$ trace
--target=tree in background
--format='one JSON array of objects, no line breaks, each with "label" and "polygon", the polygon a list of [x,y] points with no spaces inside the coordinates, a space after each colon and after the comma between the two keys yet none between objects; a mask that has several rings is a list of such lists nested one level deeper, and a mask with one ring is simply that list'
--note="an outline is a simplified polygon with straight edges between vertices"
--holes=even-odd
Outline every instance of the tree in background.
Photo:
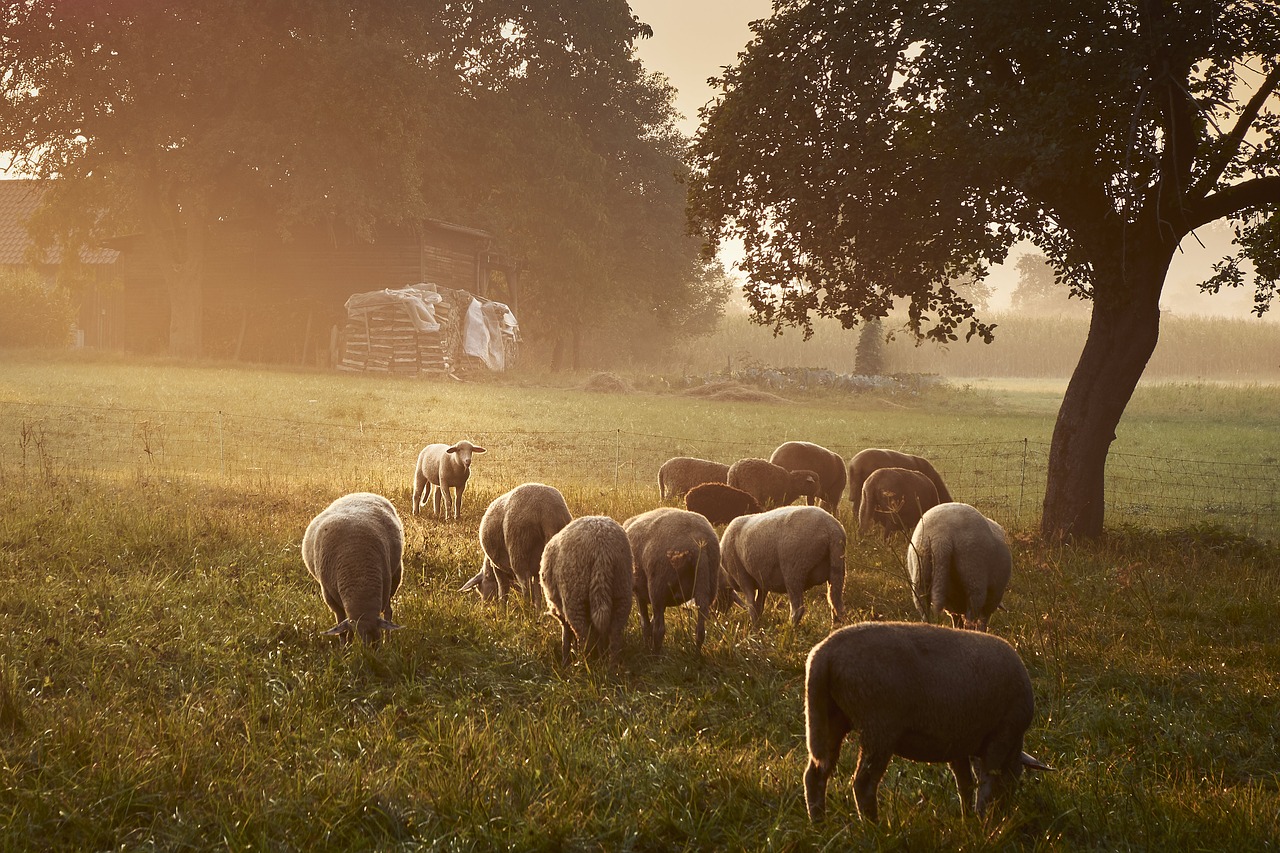
[{"label": "tree in background", "polygon": [[189,0],[151,3],[30,0],[5,7],[0,47],[0,146],[32,175],[57,178],[39,225],[46,236],[73,240],[100,236],[104,226],[85,220],[85,211],[104,212],[109,225],[143,232],[151,240],[170,294],[170,352],[183,358],[200,356],[205,258],[210,228],[223,221],[288,235],[302,225],[322,224],[369,237],[376,224],[409,225],[428,217],[472,223],[490,229],[526,262],[527,331],[569,329],[576,336],[605,314],[639,310],[700,311],[714,272],[701,265],[697,241],[685,233],[681,175],[688,173],[686,142],[674,129],[669,86],[642,69],[631,48],[646,31],[622,0],[583,5],[562,0],[369,4],[345,0]]},{"label": "tree in background", "polygon": [[1013,16],[1004,0],[778,0],[773,17],[756,23],[754,40],[720,79],[726,93],[703,116],[691,213],[711,242],[735,236],[743,241],[751,305],[766,324],[808,326],[811,313],[838,317],[845,326],[887,312],[895,296],[909,300],[907,328],[928,339],[953,340],[959,327],[988,340],[992,330],[949,282],[969,276],[980,278],[1020,239],[1031,239],[1050,259],[1061,285],[1093,301],[1088,338],[1063,400],[1054,431],[1041,529],[1047,537],[1097,536],[1103,530],[1105,461],[1121,417],[1157,341],[1160,295],[1173,252],[1193,229],[1226,217],[1240,228],[1240,253],[1225,267],[1220,284],[1238,284],[1241,260],[1254,260],[1257,312],[1266,310],[1280,280],[1274,249],[1280,198],[1280,122],[1275,95],[1280,76],[1280,19],[1270,4],[1248,0],[1077,2],[1026,5]]},{"label": "tree in background", "polygon": [[37,347],[65,347],[69,343],[71,326],[75,318],[75,311],[66,291],[45,280],[34,270],[10,269],[0,268],[0,347],[32,346]]},{"label": "tree in background", "polygon": [[1048,258],[1041,253],[1028,253],[1020,256],[1015,266],[1019,277],[1011,299],[1012,310],[1019,313],[1039,316],[1050,315],[1083,315],[1088,313],[1088,301],[1073,297],[1068,289],[1061,286],[1055,278],[1054,269]]},{"label": "tree in background", "polygon": [[885,337],[881,318],[873,317],[862,324],[856,351],[855,371],[858,375],[876,376],[884,374],[885,352]]}]

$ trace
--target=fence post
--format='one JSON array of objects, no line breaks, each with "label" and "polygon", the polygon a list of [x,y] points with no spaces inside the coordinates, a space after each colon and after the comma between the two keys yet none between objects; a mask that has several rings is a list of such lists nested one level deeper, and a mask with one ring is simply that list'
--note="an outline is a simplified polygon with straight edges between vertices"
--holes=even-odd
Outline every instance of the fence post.
[{"label": "fence post", "polygon": [[621,438],[622,432],[619,428],[616,433],[615,460],[615,480],[614,487],[615,493],[619,487],[620,458],[621,452]]},{"label": "fence post", "polygon": [[1026,477],[1028,453],[1028,439],[1024,437],[1023,444],[1023,451],[1021,463],[1020,481],[1020,485],[1017,516],[1020,522],[1024,519],[1022,516]]},{"label": "fence post", "polygon": [[219,451],[221,476],[225,482],[226,477],[225,456],[225,445],[223,423],[223,412],[219,409],[218,417]]}]

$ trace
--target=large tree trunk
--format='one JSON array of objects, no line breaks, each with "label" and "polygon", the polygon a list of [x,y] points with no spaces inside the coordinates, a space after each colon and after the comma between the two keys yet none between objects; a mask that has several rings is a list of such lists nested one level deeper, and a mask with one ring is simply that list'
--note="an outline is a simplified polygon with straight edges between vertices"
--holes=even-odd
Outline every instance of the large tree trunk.
[{"label": "large tree trunk", "polygon": [[1157,343],[1160,317],[1159,297],[1168,262],[1143,264],[1139,272],[1130,272],[1128,282],[1099,281],[1087,340],[1060,407],[1050,450],[1047,487],[1041,525],[1042,536],[1053,541],[1097,537],[1102,533],[1104,514],[1104,479],[1107,455],[1118,424]]}]

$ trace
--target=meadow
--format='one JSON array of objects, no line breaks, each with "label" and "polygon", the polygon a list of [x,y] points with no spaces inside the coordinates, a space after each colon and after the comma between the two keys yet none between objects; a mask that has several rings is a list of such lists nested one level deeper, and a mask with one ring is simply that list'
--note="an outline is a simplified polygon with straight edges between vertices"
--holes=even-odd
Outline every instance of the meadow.
[{"label": "meadow", "polygon": [[[490,606],[456,588],[480,566],[475,527],[488,500],[528,478],[560,487],[574,513],[625,517],[656,505],[652,458],[692,450],[715,458],[763,454],[787,438],[808,438],[846,452],[857,445],[940,448],[1049,440],[1056,402],[1043,388],[944,386],[912,395],[818,396],[776,403],[718,401],[672,393],[593,394],[577,388],[583,377],[444,383],[253,368],[0,352],[0,836],[0,849],[948,849],[1268,849],[1280,835],[1279,649],[1274,628],[1280,546],[1215,525],[1114,526],[1102,541],[1053,548],[1035,538],[1033,513],[1010,522],[1016,573],[992,629],[1018,648],[1032,676],[1038,710],[1025,747],[1057,770],[1025,779],[1009,808],[984,820],[962,818],[948,769],[894,760],[880,792],[881,824],[858,821],[849,784],[855,752],[847,749],[830,789],[828,822],[811,827],[803,805],[803,656],[831,627],[819,590],[810,591],[806,620],[793,629],[776,595],[756,630],[741,609],[712,617],[703,654],[693,651],[691,613],[671,612],[663,656],[645,653],[633,618],[618,672],[582,659],[558,666],[559,625],[520,601]],[[304,525],[335,496],[361,487],[385,492],[404,515],[408,549],[395,620],[406,626],[375,653],[319,636],[333,621],[297,553]],[[1140,388],[1115,447],[1124,452],[1254,464],[1280,457],[1275,388],[1202,386]],[[459,523],[409,516],[410,469],[421,443],[466,437],[483,444]],[[901,544],[850,538],[845,601],[851,619],[916,619],[906,584]],[[962,501],[979,474],[953,488]]]}]

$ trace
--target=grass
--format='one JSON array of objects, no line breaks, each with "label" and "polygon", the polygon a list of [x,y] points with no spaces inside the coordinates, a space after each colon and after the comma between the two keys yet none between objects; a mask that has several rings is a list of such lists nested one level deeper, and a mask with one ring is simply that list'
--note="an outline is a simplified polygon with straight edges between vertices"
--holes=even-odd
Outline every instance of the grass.
[{"label": "grass", "polygon": [[[320,374],[124,363],[39,363],[24,355],[4,363],[1,399],[123,408],[251,413],[280,437],[269,453],[302,455],[309,465],[261,480],[61,463],[0,468],[0,848],[539,849],[1267,849],[1280,835],[1280,754],[1275,712],[1280,656],[1274,630],[1280,550],[1217,528],[1115,528],[1103,541],[1070,549],[1050,548],[1015,526],[1015,577],[992,629],[1017,646],[1032,675],[1039,709],[1026,748],[1058,769],[1025,781],[1009,810],[984,821],[962,819],[947,769],[895,760],[881,788],[881,825],[859,823],[848,783],[854,757],[848,749],[830,790],[828,823],[810,827],[803,809],[803,658],[830,627],[819,589],[810,591],[806,621],[793,630],[778,596],[755,631],[741,610],[713,617],[702,656],[693,652],[691,614],[672,611],[664,655],[644,653],[633,621],[618,673],[590,661],[558,667],[559,626],[523,603],[491,607],[455,590],[479,565],[475,528],[482,506],[529,471],[502,457],[548,450],[568,433],[625,421],[638,431],[713,438],[729,446],[781,439],[770,430],[856,441],[864,428],[922,443],[935,420],[963,437],[967,417],[998,433],[1036,423],[1034,411],[981,413],[981,391],[911,402],[824,400],[768,408],[643,395],[591,395],[564,388],[378,382]],[[396,621],[407,625],[375,654],[318,636],[332,621],[297,553],[303,527],[359,471],[319,465],[314,432],[271,421],[307,405],[317,422],[413,433],[420,440],[482,431],[527,442],[518,451],[497,442],[478,461],[461,524],[406,517],[405,583],[397,598]],[[853,539],[849,551],[845,602],[852,618],[915,618],[903,577],[901,546]],[[654,505],[650,482],[613,484],[613,441],[549,472],[576,514],[599,512],[621,519]],[[1230,411],[1230,392],[1220,407],[1201,413],[1153,396],[1133,420],[1157,442],[1165,425],[1190,442]],[[362,463],[404,513],[412,454],[393,464],[372,453]],[[1176,449],[1201,458],[1217,447],[1212,437]]]}]

